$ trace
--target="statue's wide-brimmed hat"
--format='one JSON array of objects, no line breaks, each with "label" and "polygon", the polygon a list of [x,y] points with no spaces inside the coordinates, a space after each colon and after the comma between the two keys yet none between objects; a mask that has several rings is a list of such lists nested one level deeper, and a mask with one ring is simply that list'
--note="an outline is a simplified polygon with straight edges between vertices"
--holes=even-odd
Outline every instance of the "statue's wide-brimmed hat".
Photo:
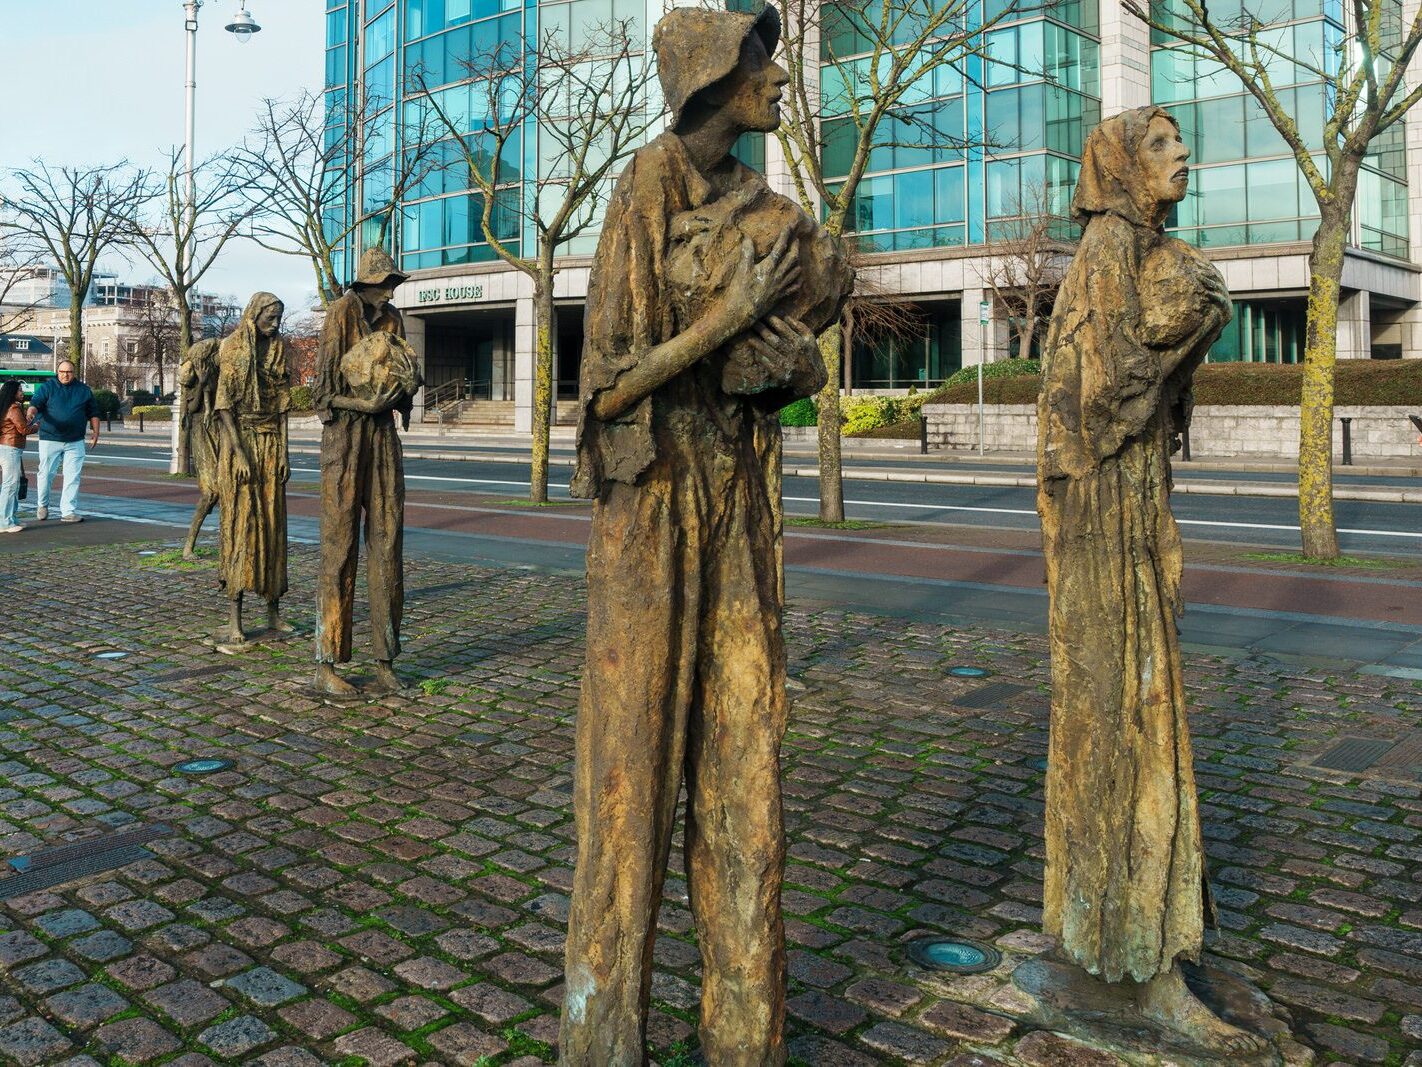
[{"label": "statue's wide-brimmed hat", "polygon": [[739,62],[741,45],[753,31],[761,37],[768,55],[773,55],[781,35],[781,16],[774,5],[768,4],[757,14],[688,7],[675,8],[662,17],[654,30],[653,47],[657,57],[659,77],[670,114],[669,127],[675,130],[686,104],[695,93],[707,88],[733,72]]},{"label": "statue's wide-brimmed hat", "polygon": [[359,261],[356,277],[351,283],[352,287],[361,285],[382,286],[393,281],[398,284],[408,279],[408,275],[398,270],[389,252],[382,247],[376,246],[365,250]]}]

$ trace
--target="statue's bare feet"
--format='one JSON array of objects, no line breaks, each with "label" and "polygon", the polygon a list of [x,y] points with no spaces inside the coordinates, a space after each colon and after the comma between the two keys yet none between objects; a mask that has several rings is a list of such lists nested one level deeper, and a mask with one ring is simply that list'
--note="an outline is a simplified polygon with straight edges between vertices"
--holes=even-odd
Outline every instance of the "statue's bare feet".
[{"label": "statue's bare feet", "polygon": [[196,549],[194,544],[190,543],[184,546],[182,553],[183,560],[191,562],[197,560]]},{"label": "statue's bare feet", "polygon": [[1190,992],[1178,965],[1168,971],[1140,985],[1137,993],[1140,1010],[1146,1017],[1181,1036],[1194,1045],[1219,1053],[1237,1056],[1253,1056],[1261,1053],[1269,1046],[1265,1039],[1224,1022]]},{"label": "statue's bare feet", "polygon": [[390,661],[377,661],[375,667],[376,677],[372,688],[376,691],[384,693],[396,692],[404,688],[404,683],[394,671]]},{"label": "statue's bare feet", "polygon": [[277,607],[273,605],[268,609],[267,627],[270,632],[284,634],[290,634],[295,632],[295,627],[281,619]]},{"label": "statue's bare feet", "polygon": [[331,696],[341,698],[352,698],[360,695],[360,691],[350,683],[338,675],[332,665],[320,662],[317,667],[314,683],[314,687],[318,692]]}]

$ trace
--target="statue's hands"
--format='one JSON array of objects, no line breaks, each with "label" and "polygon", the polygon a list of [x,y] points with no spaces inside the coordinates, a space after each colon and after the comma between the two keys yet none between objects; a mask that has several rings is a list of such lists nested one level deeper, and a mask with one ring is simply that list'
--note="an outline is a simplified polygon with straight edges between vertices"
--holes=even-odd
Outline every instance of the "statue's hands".
[{"label": "statue's hands", "polygon": [[397,405],[404,394],[402,388],[393,384],[371,401],[372,407],[371,414],[380,414],[391,410]]},{"label": "statue's hands", "polygon": [[799,256],[790,254],[792,231],[786,230],[768,254],[757,262],[750,240],[743,240],[740,259],[721,301],[721,312],[729,318],[732,334],[745,330],[766,316],[784,296],[798,284],[800,273]]},{"label": "statue's hands", "polygon": [[783,378],[783,368],[797,366],[818,357],[818,344],[814,333],[802,322],[795,318],[770,315],[756,323],[747,337],[752,351],[773,378]]},{"label": "statue's hands", "polygon": [[252,469],[249,459],[241,449],[233,449],[231,456],[231,469],[234,480],[240,485],[246,485],[252,480]]}]

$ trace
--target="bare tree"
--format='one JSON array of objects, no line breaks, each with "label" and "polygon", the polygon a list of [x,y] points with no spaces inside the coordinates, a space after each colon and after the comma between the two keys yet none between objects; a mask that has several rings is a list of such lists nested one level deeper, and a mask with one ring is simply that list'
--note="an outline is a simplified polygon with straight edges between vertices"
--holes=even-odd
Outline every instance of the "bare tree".
[{"label": "bare tree", "polygon": [[[43,255],[39,248],[23,234],[6,228],[0,220],[0,334],[9,332],[30,322],[34,312],[42,303],[41,299],[31,297],[21,298],[17,295],[22,285],[30,281],[42,266]],[[0,202],[0,213],[4,203]]]},{"label": "bare tree", "polygon": [[[828,231],[838,238],[852,227],[851,212],[875,148],[911,140],[916,146],[963,150],[968,144],[962,131],[942,127],[935,108],[913,106],[934,95],[934,76],[985,50],[985,34],[1005,18],[1015,17],[1016,4],[1008,0],[986,21],[979,18],[982,5],[973,0],[849,0],[825,5],[815,0],[786,0],[783,59],[790,78],[784,92],[784,120],[776,134],[798,197],[807,211],[821,216]],[[820,348],[830,375],[819,400],[820,519],[834,523],[844,519],[839,422],[839,399],[843,338],[838,324],[821,335]],[[848,164],[842,176],[826,172],[825,149],[831,138]]]},{"label": "bare tree", "polygon": [[193,196],[190,202],[186,190],[187,177],[181,148],[170,152],[166,173],[152,176],[149,203],[157,210],[132,218],[125,240],[152,266],[171,293],[176,311],[181,349],[185,351],[202,331],[193,329],[195,289],[254,208],[249,202],[244,203],[239,193],[241,173],[231,156],[217,156],[195,167],[193,178]]},{"label": "bare tree", "polygon": [[[340,250],[387,243],[399,204],[433,167],[434,119],[399,123],[400,143],[396,145],[394,111],[389,101],[358,93],[343,106],[329,112],[320,94],[305,92],[292,101],[264,99],[255,128],[236,156],[243,178],[243,194],[253,212],[249,236],[263,248],[309,260],[315,277],[317,292],[323,308],[342,291],[344,279],[340,263]],[[366,166],[367,157],[381,166]]]},{"label": "bare tree", "polygon": [[283,323],[282,331],[290,380],[293,385],[311,385],[315,378],[316,356],[321,323],[319,316],[307,311],[288,317]]},{"label": "bare tree", "polygon": [[[621,20],[594,27],[572,42],[561,32],[546,33],[533,54],[518,44],[462,60],[479,113],[458,117],[445,99],[446,89],[432,90],[422,84],[423,100],[453,143],[479,201],[479,227],[484,240],[501,259],[530,278],[534,288],[535,346],[530,501],[547,502],[550,419],[553,403],[553,363],[555,258],[561,248],[598,223],[621,162],[640,145],[658,113],[648,108],[646,88],[652,72],[634,21]],[[539,130],[540,169],[530,180],[510,149],[530,118]],[[525,220],[532,223],[537,243],[531,252],[514,244]],[[522,177],[525,193],[520,201],[517,186]]]},{"label": "bare tree", "polygon": [[[1269,25],[1275,18],[1262,17],[1256,4],[1243,4],[1237,17],[1213,17],[1205,0],[1159,0],[1146,4],[1125,0],[1126,9],[1197,59],[1209,60],[1232,73],[1261,109],[1291,153],[1319,208],[1319,224],[1312,241],[1300,417],[1299,508],[1303,555],[1331,560],[1339,555],[1333,505],[1332,434],[1339,295],[1346,248],[1363,162],[1380,138],[1393,129],[1422,97],[1422,85],[1407,82],[1406,72],[1422,39],[1422,9],[1405,22],[1398,0],[1351,0],[1345,5],[1352,25],[1323,55],[1298,56]],[[1282,63],[1322,82],[1322,129],[1300,126],[1295,109],[1274,81]]]},{"label": "bare tree", "polygon": [[214,304],[212,313],[204,316],[203,325],[203,337],[208,338],[224,338],[231,333],[240,319],[243,308],[235,296],[228,295]]},{"label": "bare tree", "polygon": [[1056,212],[1059,205],[1053,204],[1047,190],[1039,185],[1031,185],[1017,206],[1015,218],[999,224],[998,235],[990,249],[991,257],[981,275],[984,286],[991,294],[994,306],[1003,313],[1020,358],[1031,358],[1034,343],[1041,339],[1041,331],[1051,316],[1056,296],[1075,250],[1075,242],[1064,238],[1070,224]]},{"label": "bare tree", "polygon": [[154,286],[145,290],[145,297],[132,308],[128,323],[134,328],[136,345],[133,354],[138,364],[153,367],[156,373],[157,392],[160,398],[165,394],[164,366],[170,362],[176,367],[187,347],[182,340],[182,308],[176,306],[169,293]]},{"label": "bare tree", "polygon": [[132,221],[150,197],[148,176],[124,162],[109,165],[53,168],[37,159],[29,169],[17,169],[10,173],[19,195],[4,201],[5,212],[0,227],[38,248],[57,266],[70,293],[69,320],[70,335],[67,357],[81,369],[84,355],[82,328],[83,307],[101,257],[125,242]]}]

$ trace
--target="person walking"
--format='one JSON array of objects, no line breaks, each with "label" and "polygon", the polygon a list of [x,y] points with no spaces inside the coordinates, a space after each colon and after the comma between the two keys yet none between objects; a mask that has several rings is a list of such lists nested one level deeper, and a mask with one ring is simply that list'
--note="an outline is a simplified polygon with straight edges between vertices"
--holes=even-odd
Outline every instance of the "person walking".
[{"label": "person walking", "polygon": [[[39,461],[37,478],[36,519],[42,521],[48,518],[50,493],[56,466],[63,464],[63,486],[60,502],[61,521],[67,523],[83,522],[83,517],[76,512],[81,475],[87,452],[97,446],[99,438],[99,421],[97,404],[92,390],[79,379],[73,362],[64,359],[57,367],[56,378],[42,383],[31,400],[27,415],[31,421],[38,420],[39,440]],[[89,432],[87,447],[85,441],[86,426]]]},{"label": "person walking", "polygon": [[22,472],[22,458],[27,436],[34,428],[20,400],[20,381],[12,380],[0,385],[0,533],[12,534],[20,532],[23,528],[18,522],[18,505],[19,489]]}]

